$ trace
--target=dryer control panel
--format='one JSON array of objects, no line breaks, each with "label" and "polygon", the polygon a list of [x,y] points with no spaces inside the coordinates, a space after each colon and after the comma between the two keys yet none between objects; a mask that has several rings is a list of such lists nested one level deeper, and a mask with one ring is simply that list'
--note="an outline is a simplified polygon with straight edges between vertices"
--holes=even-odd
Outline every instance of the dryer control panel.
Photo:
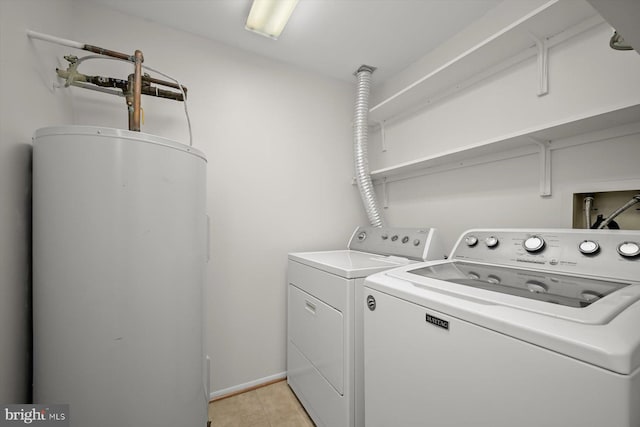
[{"label": "dryer control panel", "polygon": [[541,269],[562,273],[587,275],[639,281],[638,273],[640,266],[640,231],[614,230],[548,229],[478,229],[465,232],[457,242],[452,253],[452,259],[478,262],[531,269]]},{"label": "dryer control panel", "polygon": [[395,228],[387,227],[379,228],[371,226],[361,226],[356,229],[349,242],[348,248],[352,250],[390,256],[395,256],[407,258],[414,260],[431,260],[444,259],[446,253],[436,230],[432,228]]}]

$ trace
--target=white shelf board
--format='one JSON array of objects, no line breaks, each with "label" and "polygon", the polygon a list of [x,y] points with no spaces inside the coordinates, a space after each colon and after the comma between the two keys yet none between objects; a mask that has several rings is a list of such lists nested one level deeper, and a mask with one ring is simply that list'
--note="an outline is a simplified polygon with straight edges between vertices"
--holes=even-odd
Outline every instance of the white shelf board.
[{"label": "white shelf board", "polygon": [[560,34],[564,31],[599,15],[588,3],[581,1],[552,0],[489,37],[465,52],[419,79],[373,107],[369,111],[369,123],[380,123],[403,113],[408,112],[428,103],[429,99],[489,69],[520,55],[520,60],[535,55],[537,51],[535,39],[544,40]]},{"label": "white shelf board", "polygon": [[[463,164],[474,164],[469,160],[483,157],[491,159],[506,158],[534,153],[539,150],[539,143],[550,143],[550,148],[554,150],[554,141],[562,140],[603,130],[640,122],[640,100],[638,104],[620,106],[616,106],[557,121],[500,137],[465,146],[454,150],[447,151],[415,160],[372,171],[371,178],[377,182],[393,181],[426,173],[433,169],[448,165]],[[575,141],[571,145],[578,145],[581,141]]]}]

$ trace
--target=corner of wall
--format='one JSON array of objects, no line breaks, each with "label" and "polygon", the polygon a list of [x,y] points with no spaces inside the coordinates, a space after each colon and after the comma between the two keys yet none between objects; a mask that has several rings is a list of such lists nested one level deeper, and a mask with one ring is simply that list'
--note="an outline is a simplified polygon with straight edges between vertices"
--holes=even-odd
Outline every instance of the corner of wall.
[{"label": "corner of wall", "polygon": [[28,39],[26,29],[61,34],[70,26],[69,17],[71,4],[69,0],[32,0],[27,1],[0,1],[0,50],[4,59],[0,64],[0,91],[3,95],[0,99],[0,193],[3,197],[0,206],[0,235],[4,236],[0,243],[0,269],[3,273],[0,283],[0,290],[3,296],[0,300],[0,324],[7,325],[0,328],[0,340],[3,346],[0,356],[0,402],[28,403],[31,397],[31,285],[30,268],[31,248],[29,243],[31,234],[31,136],[38,127],[71,121],[70,99],[52,88],[55,77],[56,58],[59,52]]}]

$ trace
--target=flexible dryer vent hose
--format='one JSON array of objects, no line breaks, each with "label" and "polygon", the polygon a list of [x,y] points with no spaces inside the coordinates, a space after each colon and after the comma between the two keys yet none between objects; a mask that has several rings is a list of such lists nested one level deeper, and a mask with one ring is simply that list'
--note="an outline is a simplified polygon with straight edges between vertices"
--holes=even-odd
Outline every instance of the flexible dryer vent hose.
[{"label": "flexible dryer vent hose", "polygon": [[368,124],[369,98],[371,75],[374,70],[373,67],[363,65],[356,71],[357,83],[357,95],[353,128],[354,136],[354,159],[356,180],[369,221],[373,227],[383,227],[383,220],[378,205],[375,192],[369,171],[367,152],[368,134]]}]

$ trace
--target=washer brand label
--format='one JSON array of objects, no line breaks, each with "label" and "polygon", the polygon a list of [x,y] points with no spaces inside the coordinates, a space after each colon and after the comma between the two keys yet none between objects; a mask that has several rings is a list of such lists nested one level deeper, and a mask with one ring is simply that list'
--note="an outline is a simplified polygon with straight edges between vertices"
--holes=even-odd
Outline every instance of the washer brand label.
[{"label": "washer brand label", "polygon": [[438,318],[427,313],[425,319],[426,317],[426,322],[447,330],[449,329],[449,322],[445,320]]}]

